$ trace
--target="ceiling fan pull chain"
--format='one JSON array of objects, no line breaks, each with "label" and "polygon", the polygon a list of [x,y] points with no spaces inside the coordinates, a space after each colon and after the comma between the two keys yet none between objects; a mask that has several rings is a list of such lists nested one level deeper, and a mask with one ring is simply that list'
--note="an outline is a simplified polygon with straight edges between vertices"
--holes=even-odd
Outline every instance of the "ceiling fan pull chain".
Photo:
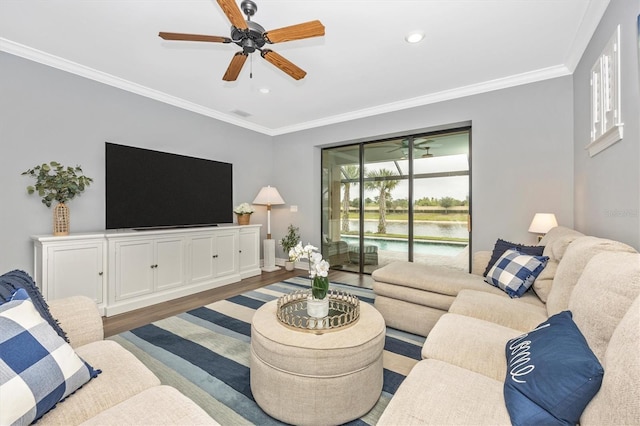
[{"label": "ceiling fan pull chain", "polygon": [[250,79],[252,79],[252,75],[253,61],[253,55],[251,55],[250,58]]}]

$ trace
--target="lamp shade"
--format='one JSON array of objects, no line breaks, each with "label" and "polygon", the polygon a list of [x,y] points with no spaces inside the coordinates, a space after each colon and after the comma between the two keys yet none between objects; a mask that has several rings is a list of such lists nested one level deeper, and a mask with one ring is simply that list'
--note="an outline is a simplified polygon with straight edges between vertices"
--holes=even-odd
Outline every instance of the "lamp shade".
[{"label": "lamp shade", "polygon": [[545,234],[552,228],[558,226],[558,224],[555,215],[551,213],[536,213],[532,221],[528,231],[532,233]]},{"label": "lamp shade", "polygon": [[261,188],[261,189],[256,197],[253,202],[253,204],[260,205],[266,205],[268,206],[273,205],[277,205],[286,204],[276,188],[268,186]]}]

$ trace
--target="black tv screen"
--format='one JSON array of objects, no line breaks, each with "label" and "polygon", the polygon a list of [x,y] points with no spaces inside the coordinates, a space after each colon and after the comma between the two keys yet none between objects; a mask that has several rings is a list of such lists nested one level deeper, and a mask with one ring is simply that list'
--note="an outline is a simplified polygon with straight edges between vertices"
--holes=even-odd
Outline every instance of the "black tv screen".
[{"label": "black tv screen", "polygon": [[105,146],[106,193],[106,229],[206,226],[233,222],[232,177],[232,164],[116,144],[107,142]]}]

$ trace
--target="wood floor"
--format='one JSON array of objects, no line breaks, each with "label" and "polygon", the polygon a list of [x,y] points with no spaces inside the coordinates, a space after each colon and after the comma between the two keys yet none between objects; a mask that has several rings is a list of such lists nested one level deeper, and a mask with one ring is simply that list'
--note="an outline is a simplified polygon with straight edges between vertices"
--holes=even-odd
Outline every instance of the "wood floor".
[{"label": "wood floor", "polygon": [[[263,272],[258,276],[249,278],[236,283],[151,306],[109,317],[103,317],[105,338],[161,319],[176,315],[201,306],[258,288],[297,276],[304,276],[306,271],[299,269],[289,272],[283,269],[273,272]],[[368,275],[362,275],[350,272],[331,270],[329,274],[329,280],[366,288],[372,288],[372,278]]]}]

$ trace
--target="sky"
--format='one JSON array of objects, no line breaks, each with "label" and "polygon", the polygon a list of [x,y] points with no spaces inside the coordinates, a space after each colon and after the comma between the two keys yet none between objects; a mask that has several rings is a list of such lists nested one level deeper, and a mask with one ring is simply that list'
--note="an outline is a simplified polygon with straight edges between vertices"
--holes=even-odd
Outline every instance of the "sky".
[{"label": "sky", "polygon": [[[414,201],[426,197],[433,197],[437,199],[445,197],[452,197],[459,200],[465,200],[469,193],[469,176],[453,176],[451,177],[437,177],[414,180]],[[467,155],[452,155],[443,157],[420,158],[414,161],[414,174],[447,172],[452,171],[468,171]],[[402,180],[391,193],[394,200],[408,198],[408,181]],[[367,165],[365,170],[382,169],[397,171],[396,163],[392,162],[383,162]],[[403,174],[408,173],[408,160],[402,160],[397,162]],[[350,195],[352,199],[359,197],[359,188],[357,184],[351,186]],[[373,199],[378,195],[376,191],[365,190],[365,197]]]}]

